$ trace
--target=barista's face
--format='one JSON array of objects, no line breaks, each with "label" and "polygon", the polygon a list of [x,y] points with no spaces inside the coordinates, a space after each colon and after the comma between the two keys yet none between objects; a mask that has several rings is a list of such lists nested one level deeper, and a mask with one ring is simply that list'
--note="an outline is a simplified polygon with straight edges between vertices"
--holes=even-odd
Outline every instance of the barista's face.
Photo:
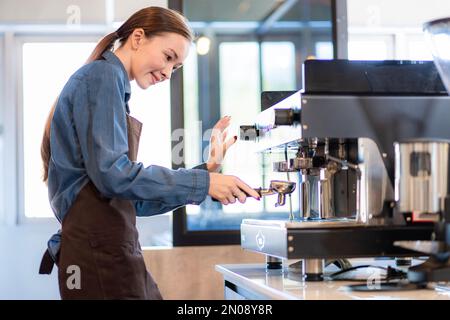
[{"label": "barista's face", "polygon": [[[176,33],[164,33],[158,36],[146,37],[142,29],[136,29],[132,36],[134,48],[130,63],[130,73],[131,79],[134,79],[140,88],[145,89],[159,82],[169,79],[175,70],[181,67],[189,52],[190,43],[188,39]],[[140,36],[135,34],[138,30],[142,30]]]}]

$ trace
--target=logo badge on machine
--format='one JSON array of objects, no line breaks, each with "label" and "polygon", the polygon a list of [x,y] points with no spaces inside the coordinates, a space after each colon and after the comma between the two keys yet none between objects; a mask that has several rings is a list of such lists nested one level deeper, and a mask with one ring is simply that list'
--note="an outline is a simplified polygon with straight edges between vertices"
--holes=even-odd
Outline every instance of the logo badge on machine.
[{"label": "logo badge on machine", "polygon": [[265,242],[265,238],[261,231],[259,230],[256,236],[256,243],[259,250],[262,250],[264,248]]}]

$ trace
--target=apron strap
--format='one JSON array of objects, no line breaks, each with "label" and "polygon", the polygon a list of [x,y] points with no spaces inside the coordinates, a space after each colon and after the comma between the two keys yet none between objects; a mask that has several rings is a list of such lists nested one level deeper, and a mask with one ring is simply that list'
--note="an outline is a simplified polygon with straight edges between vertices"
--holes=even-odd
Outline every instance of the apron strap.
[{"label": "apron strap", "polygon": [[51,274],[54,264],[58,265],[57,264],[57,261],[55,264],[55,262],[47,249],[43,255],[40,266],[39,270],[39,274]]}]

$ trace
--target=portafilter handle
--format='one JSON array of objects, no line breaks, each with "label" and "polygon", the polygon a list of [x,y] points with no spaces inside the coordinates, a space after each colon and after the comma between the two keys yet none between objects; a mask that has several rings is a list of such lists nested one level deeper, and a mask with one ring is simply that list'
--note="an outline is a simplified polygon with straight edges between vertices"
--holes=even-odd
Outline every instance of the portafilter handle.
[{"label": "portafilter handle", "polygon": [[[291,193],[295,190],[296,186],[295,182],[276,180],[272,180],[270,184],[270,188],[253,188],[261,197],[269,195],[278,194],[278,198],[276,206],[283,206],[285,203],[285,195]],[[251,196],[243,190],[247,197]],[[213,201],[218,202],[219,200],[212,198]]]}]

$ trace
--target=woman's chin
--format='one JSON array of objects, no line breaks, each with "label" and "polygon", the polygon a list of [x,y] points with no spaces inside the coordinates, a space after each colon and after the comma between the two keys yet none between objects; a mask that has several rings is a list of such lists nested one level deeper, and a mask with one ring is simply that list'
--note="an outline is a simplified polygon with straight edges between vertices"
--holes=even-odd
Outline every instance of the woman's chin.
[{"label": "woman's chin", "polygon": [[136,80],[136,84],[139,85],[137,86],[144,90],[150,87],[153,84],[149,81],[140,81]]}]

